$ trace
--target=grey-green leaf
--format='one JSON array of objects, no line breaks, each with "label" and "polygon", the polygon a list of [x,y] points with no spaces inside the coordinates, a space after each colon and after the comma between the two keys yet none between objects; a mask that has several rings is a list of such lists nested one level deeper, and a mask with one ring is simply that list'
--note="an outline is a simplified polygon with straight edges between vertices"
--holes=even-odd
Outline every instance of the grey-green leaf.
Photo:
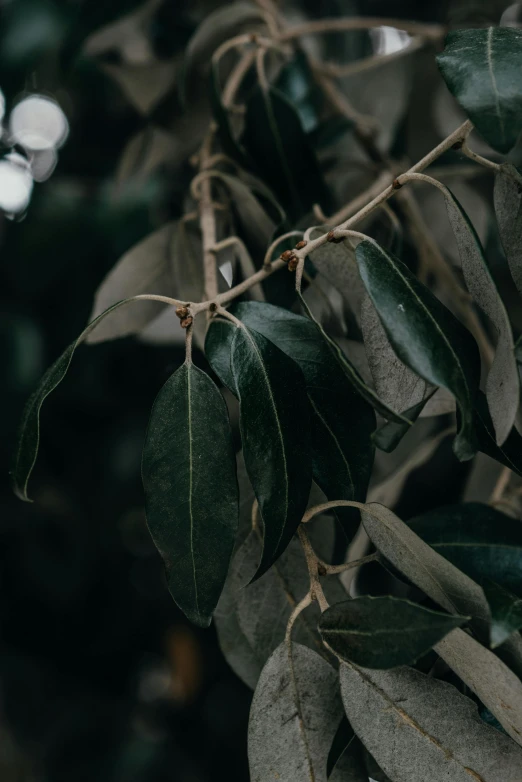
[{"label": "grey-green leaf", "polygon": [[431,610],[407,600],[389,596],[364,596],[335,604],[323,613],[318,625],[322,638],[337,655],[344,660],[370,668],[385,669],[413,663],[423,655],[452,630],[466,623],[467,618]]},{"label": "grey-green leaf", "polygon": [[344,663],[340,672],[342,697],[346,713],[357,734],[386,774],[395,782],[502,782],[518,779],[522,765],[522,751],[514,742],[494,728],[488,726],[480,719],[477,706],[450,684],[436,680],[410,668],[402,668],[387,672],[364,669]]},{"label": "grey-green leaf", "polygon": [[447,36],[445,49],[437,58],[439,67],[448,87],[484,139],[498,152],[507,154],[516,143],[522,127],[522,31],[507,26],[476,29],[454,30]]},{"label": "grey-green leaf", "polygon": [[190,620],[201,626],[208,626],[225,582],[238,524],[238,493],[235,455],[225,402],[216,386],[204,372],[190,363],[185,363],[172,375],[159,392],[152,410],[143,453],[142,475],[145,492],[147,520],[154,541],[165,563],[169,589],[174,600]]},{"label": "grey-green leaf", "polygon": [[473,427],[473,403],[478,390],[480,367],[477,345],[471,335],[443,304],[423,285],[399,259],[384,250],[371,240],[364,240],[357,246],[356,257],[362,279],[393,347],[400,360],[429,383],[446,388],[454,394],[461,411],[461,427],[454,441],[455,454],[462,460],[471,459],[477,449]]},{"label": "grey-green leaf", "polygon": [[285,644],[280,645],[271,656],[263,670],[254,695],[250,715],[248,739],[248,750],[251,779],[255,782],[271,782],[275,779],[304,782],[326,782],[327,758],[331,744],[342,715],[342,707],[336,671],[317,654],[299,644],[293,643],[290,648]]},{"label": "grey-green leaf", "polygon": [[518,290],[522,295],[522,176],[518,170],[510,164],[503,164],[495,176],[494,199],[495,211],[501,240],[513,279]]},{"label": "grey-green leaf", "polygon": [[492,648],[496,648],[505,642],[512,635],[522,629],[522,600],[490,579],[486,579],[483,586],[491,613],[491,621],[490,644]]},{"label": "grey-green leaf", "polygon": [[257,576],[265,572],[286,547],[298,527],[307,503],[312,479],[312,467],[310,451],[310,424],[309,407],[304,378],[298,366],[276,346],[255,330],[244,326],[237,328],[232,345],[232,371],[240,405],[240,427],[246,468],[257,498],[264,526],[264,541],[263,554]]}]

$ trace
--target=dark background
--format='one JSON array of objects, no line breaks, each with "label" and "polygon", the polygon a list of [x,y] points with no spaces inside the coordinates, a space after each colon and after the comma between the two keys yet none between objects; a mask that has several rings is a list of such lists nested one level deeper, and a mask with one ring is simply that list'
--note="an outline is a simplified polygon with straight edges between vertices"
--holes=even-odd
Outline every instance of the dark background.
[{"label": "dark background", "polygon": [[[150,406],[158,389],[183,359],[179,348],[147,346],[132,338],[80,349],[63,384],[44,407],[40,455],[32,482],[33,505],[23,504],[10,493],[8,473],[19,414],[41,373],[85,327],[98,283],[124,251],[171,216],[179,214],[190,169],[174,180],[162,172],[114,197],[113,180],[123,145],[147,123],[94,61],[82,56],[82,45],[90,33],[140,5],[129,0],[85,1],[12,0],[3,4],[0,28],[0,84],[9,108],[27,92],[54,95],[69,118],[70,133],[52,178],[36,187],[24,219],[0,219],[1,492],[0,497],[0,779],[4,782],[88,782],[247,779],[246,736],[250,692],[229,670],[217,646],[215,630],[201,631],[189,625],[167,594],[161,565],[145,526],[140,475],[141,449]],[[499,20],[495,2],[360,1],[359,13],[441,21]],[[219,3],[166,0],[150,21],[150,34],[158,59],[169,58],[182,49],[200,18]],[[354,2],[307,2],[301,6],[313,15],[353,12]],[[154,119],[167,125],[181,110],[174,89],[164,99]],[[431,479],[417,475],[412,513],[429,504]],[[118,62],[117,53],[107,53],[107,61]]]}]

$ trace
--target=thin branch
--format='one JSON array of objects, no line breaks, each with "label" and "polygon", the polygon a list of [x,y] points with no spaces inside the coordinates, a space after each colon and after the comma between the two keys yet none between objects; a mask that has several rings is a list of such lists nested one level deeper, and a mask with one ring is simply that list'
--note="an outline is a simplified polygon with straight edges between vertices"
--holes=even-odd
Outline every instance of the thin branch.
[{"label": "thin branch", "polygon": [[192,363],[192,348],[193,326],[192,322],[186,329],[185,345],[186,353],[185,363],[190,364]]},{"label": "thin branch", "polygon": [[[213,249],[215,253],[230,247],[235,247],[240,263],[243,276],[248,279],[255,274],[255,268],[251,257],[244,243],[239,237],[234,235],[222,240],[215,245]],[[265,301],[265,297],[261,285],[256,285],[252,286],[251,297],[258,301]]]},{"label": "thin branch", "polygon": [[509,485],[512,473],[511,469],[508,467],[503,467],[489,499],[488,504],[497,504],[503,501],[503,496]]},{"label": "thin branch", "polygon": [[291,635],[293,627],[296,621],[299,616],[313,601],[310,591],[295,607],[290,616],[287,625],[285,637],[285,643],[289,646],[291,643]]},{"label": "thin branch", "polygon": [[324,612],[329,606],[320,583],[318,575],[318,565],[319,563],[304,527],[301,525],[298,529],[298,533],[306,559],[310,580],[310,595],[312,599],[317,601],[322,612]]},{"label": "thin branch", "polygon": [[308,509],[302,518],[301,523],[304,524],[309,522],[317,515],[329,510],[332,510],[338,507],[352,507],[364,510],[367,506],[363,503],[354,501],[336,500],[320,504]]},{"label": "thin branch", "polygon": [[325,216],[314,207],[314,212],[318,218],[328,225],[338,225],[359,212],[370,201],[377,197],[386,188],[391,184],[394,178],[391,172],[385,171],[380,174],[373,184],[334,214],[330,217]]},{"label": "thin branch", "polygon": [[501,169],[501,165],[490,160],[482,156],[470,149],[466,141],[462,146],[460,150],[461,153],[471,160],[477,163],[483,167],[491,169],[497,172]]},{"label": "thin branch", "polygon": [[290,28],[282,32],[279,37],[279,41],[284,42],[309,35],[321,33],[331,33],[355,30],[365,30],[384,26],[400,29],[412,35],[419,35],[429,40],[440,41],[446,33],[446,28],[441,25],[412,22],[401,19],[372,17],[343,17],[341,18],[326,18],[303,23]]},{"label": "thin branch", "polygon": [[344,78],[359,74],[387,64],[406,55],[409,55],[423,47],[426,43],[426,39],[420,36],[413,37],[408,45],[399,50],[385,54],[371,55],[347,64],[339,64],[331,62],[324,62],[311,58],[311,64],[314,70],[331,78]]},{"label": "thin branch", "polygon": [[296,237],[302,237],[303,231],[293,230],[276,238],[271,244],[268,248],[265,254],[263,265],[264,269],[270,269],[273,263],[272,258],[274,252],[280,243],[284,241],[289,238]]},{"label": "thin branch", "polygon": [[376,551],[374,553],[358,559],[339,565],[332,565],[325,563],[321,560],[318,560],[319,564],[319,575],[327,575],[325,576],[340,574],[363,565],[377,560],[379,555]]}]

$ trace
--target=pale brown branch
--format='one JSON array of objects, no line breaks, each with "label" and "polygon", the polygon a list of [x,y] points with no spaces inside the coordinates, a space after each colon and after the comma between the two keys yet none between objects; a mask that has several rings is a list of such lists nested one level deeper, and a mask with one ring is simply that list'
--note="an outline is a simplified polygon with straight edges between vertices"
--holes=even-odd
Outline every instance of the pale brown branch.
[{"label": "pale brown branch", "polygon": [[491,169],[496,172],[497,172],[501,169],[501,165],[486,158],[477,153],[470,149],[470,148],[465,141],[460,150],[461,153],[471,160],[486,168]]},{"label": "pale brown branch", "polygon": [[311,57],[311,63],[314,70],[327,76],[334,79],[350,77],[387,64],[406,55],[411,54],[421,48],[426,44],[426,40],[420,36],[416,36],[402,49],[387,54],[371,55],[350,63],[344,64],[339,64],[331,62],[323,62]]},{"label": "pale brown branch", "polygon": [[503,501],[503,496],[508,487],[512,474],[510,467],[505,466],[500,473],[489,500],[489,504],[492,505],[500,503]]},{"label": "pale brown branch", "polygon": [[321,560],[319,560],[319,569],[320,575],[327,575],[325,576],[340,574],[363,565],[378,560],[378,553],[376,552],[364,557],[339,565],[332,565],[325,563]]},{"label": "pale brown branch", "polygon": [[340,18],[327,18],[301,23],[282,32],[279,37],[279,41],[284,42],[309,35],[321,33],[331,33],[349,31],[365,30],[384,26],[400,29],[412,35],[418,35],[433,41],[440,41],[446,33],[446,29],[443,25],[426,24],[391,18],[365,17],[344,17]]},{"label": "pale brown branch", "polygon": [[186,329],[185,339],[185,343],[186,355],[185,361],[188,365],[192,363],[192,348],[193,326],[192,322]]},{"label": "pale brown branch", "polygon": [[299,616],[313,601],[312,596],[309,591],[302,600],[296,605],[291,614],[288,621],[286,630],[285,639],[285,643],[290,646],[291,640],[291,635],[293,627],[296,621]]},{"label": "pale brown branch", "polygon": [[310,595],[312,599],[317,601],[322,612],[324,612],[329,606],[320,583],[318,575],[318,569],[319,561],[316,556],[307,534],[302,524],[298,529],[298,534],[306,559],[310,580]]}]

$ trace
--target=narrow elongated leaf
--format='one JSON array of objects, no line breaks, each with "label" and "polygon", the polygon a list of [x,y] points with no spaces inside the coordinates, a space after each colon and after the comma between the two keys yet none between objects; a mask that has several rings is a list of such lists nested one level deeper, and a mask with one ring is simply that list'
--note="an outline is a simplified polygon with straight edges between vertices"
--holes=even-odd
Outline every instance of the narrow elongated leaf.
[{"label": "narrow elongated leaf", "polygon": [[248,151],[256,161],[262,161],[264,178],[279,197],[290,218],[294,221],[308,212],[314,203],[320,203],[324,209],[329,210],[329,195],[315,154],[305,134],[298,114],[290,102],[275,88],[264,89],[259,86],[248,101],[243,142]]},{"label": "narrow elongated leaf", "polygon": [[513,279],[518,290],[522,295],[522,175],[512,164],[503,164],[495,176],[494,199],[495,211],[501,240]]},{"label": "narrow elongated leaf", "polygon": [[430,610],[407,600],[386,596],[378,597],[365,596],[336,604],[323,613],[318,625],[322,638],[341,659],[371,668],[385,669],[413,663],[428,651],[450,631],[466,623],[467,618]]},{"label": "narrow elongated leaf", "polygon": [[[355,259],[355,251],[348,240],[340,243],[327,243],[311,252],[309,257],[317,271],[339,291],[351,309],[357,322],[360,320],[362,302],[365,296],[365,289],[361,279]],[[311,232],[311,239],[315,238],[315,232]]]},{"label": "narrow elongated leaf", "polygon": [[323,95],[315,79],[306,55],[302,50],[298,50],[292,59],[280,70],[275,86],[290,102],[298,113],[303,129],[307,134],[313,131],[318,127],[320,120],[320,113],[323,101]]},{"label": "narrow elongated leaf", "polygon": [[451,506],[445,506],[416,517],[407,522],[409,527],[426,543],[472,579],[482,585],[488,577],[503,587],[522,597],[522,525],[509,517],[488,505],[476,502],[470,502]]},{"label": "narrow elongated leaf", "polygon": [[147,521],[154,541],[165,563],[169,589],[176,603],[193,622],[202,626],[208,626],[225,582],[238,524],[238,493],[235,455],[225,402],[216,386],[204,372],[190,363],[186,363],[168,379],[158,395],[152,410],[143,453],[142,475],[145,490]]},{"label": "narrow elongated leaf", "polygon": [[232,371],[240,405],[240,425],[246,468],[257,498],[264,526],[264,541],[263,554],[257,575],[264,573],[287,546],[299,524],[308,500],[312,475],[310,440],[309,408],[304,378],[298,366],[276,346],[257,331],[243,326],[237,329],[232,346]]},{"label": "narrow elongated leaf", "polygon": [[522,128],[522,90],[520,86],[522,77],[521,55],[522,51],[522,31],[509,27],[490,27],[486,29],[468,29],[452,31],[447,37],[445,49],[436,59],[448,87],[480,133],[492,148],[504,154],[508,153],[515,144]]},{"label": "narrow elongated leaf", "polygon": [[495,432],[485,395],[479,391],[475,401],[475,422],[474,426],[479,450],[509,468],[518,475],[522,475],[522,437],[514,426],[504,443],[499,446],[496,441]]},{"label": "narrow elongated leaf", "polygon": [[229,191],[232,201],[232,206],[239,216],[242,228],[246,237],[258,251],[264,252],[274,233],[275,223],[267,213],[258,199],[256,190],[261,191],[266,201],[272,204],[281,222],[285,217],[271,192],[252,177],[252,185],[250,186],[238,178],[219,172],[219,179],[224,182]]},{"label": "narrow elongated leaf", "polygon": [[[316,325],[309,319],[272,305],[244,301],[231,310],[243,323],[264,335],[297,363],[303,373],[311,406],[312,436],[311,446],[314,479],[329,499],[365,500],[373,462],[374,450],[370,435],[375,427],[375,416],[371,407],[357,394],[334,358]],[[359,512],[347,509],[338,509],[338,516],[348,537],[352,538],[359,523]],[[214,346],[218,338],[212,335],[210,362],[215,370],[218,362],[224,363],[225,348]],[[214,326],[209,329],[209,341]]]},{"label": "narrow elongated leaf", "polygon": [[508,315],[488,266],[481,243],[473,226],[457,200],[448,188],[444,188],[448,217],[454,233],[460,257],[462,270],[467,287],[473,298],[494,325],[498,333],[498,338],[494,360],[487,377],[486,392],[488,403],[496,434],[497,444],[502,445],[507,438],[513,426],[519,405],[520,395],[520,384],[514,349],[514,340]]},{"label": "narrow elongated leaf", "polygon": [[34,467],[38,453],[40,437],[40,413],[43,403],[49,394],[53,392],[64,378],[69,368],[75,350],[99,324],[103,319],[122,306],[135,301],[134,297],[118,302],[101,314],[87,326],[77,339],[72,343],[47,371],[42,378],[37,388],[28,401],[26,405],[21,419],[13,468],[11,474],[14,491],[19,498],[26,501],[30,501],[28,495],[28,482]]},{"label": "narrow elongated leaf", "polygon": [[376,309],[390,341],[400,360],[431,384],[444,387],[453,393],[459,405],[462,416],[460,430],[454,441],[455,454],[462,460],[472,458],[476,450],[473,426],[473,402],[478,390],[479,378],[479,358],[477,346],[470,334],[462,325],[410,271],[400,260],[384,250],[372,241],[366,240],[357,245],[356,256],[362,279]]},{"label": "narrow elongated leaf", "polygon": [[350,724],[345,715],[343,715],[335,735],[328,755],[327,764],[327,777],[329,778],[332,772],[341,756],[353,740],[355,736],[353,729]]},{"label": "narrow elongated leaf", "polygon": [[327,757],[334,736],[342,715],[342,708],[336,671],[317,654],[299,644],[292,643],[290,649],[285,643],[278,647],[268,661],[262,673],[254,695],[250,715],[248,738],[248,752],[251,778],[257,782],[271,782],[275,779],[326,782]]},{"label": "narrow elongated leaf", "polygon": [[[488,639],[489,609],[483,591],[477,584],[429,546],[389,510],[374,503],[365,506],[362,516],[365,530],[378,550],[401,572],[432,599],[451,613],[471,616],[473,627],[479,636]],[[510,735],[518,741],[522,738],[522,683],[508,667],[491,652],[461,630],[457,628],[436,645],[436,651],[479,697]],[[508,643],[504,648],[507,657],[519,670],[522,665],[520,645]]]},{"label": "narrow elongated leaf", "polygon": [[485,593],[491,612],[491,630],[490,637],[491,647],[495,648],[501,645],[514,633],[522,629],[522,600],[490,579],[487,579],[483,585]]},{"label": "narrow elongated leaf", "polygon": [[225,387],[237,396],[237,391],[234,378],[232,371],[231,360],[232,344],[235,334],[236,328],[231,321],[220,318],[214,318],[208,329],[205,341],[205,354],[210,365]]},{"label": "narrow elongated leaf", "polygon": [[477,706],[450,684],[436,680],[410,668],[402,668],[391,671],[373,671],[344,663],[340,671],[342,697],[346,713],[357,734],[386,774],[395,782],[494,782],[516,781],[520,774],[522,751],[514,742],[494,728],[487,726],[479,717]]}]

